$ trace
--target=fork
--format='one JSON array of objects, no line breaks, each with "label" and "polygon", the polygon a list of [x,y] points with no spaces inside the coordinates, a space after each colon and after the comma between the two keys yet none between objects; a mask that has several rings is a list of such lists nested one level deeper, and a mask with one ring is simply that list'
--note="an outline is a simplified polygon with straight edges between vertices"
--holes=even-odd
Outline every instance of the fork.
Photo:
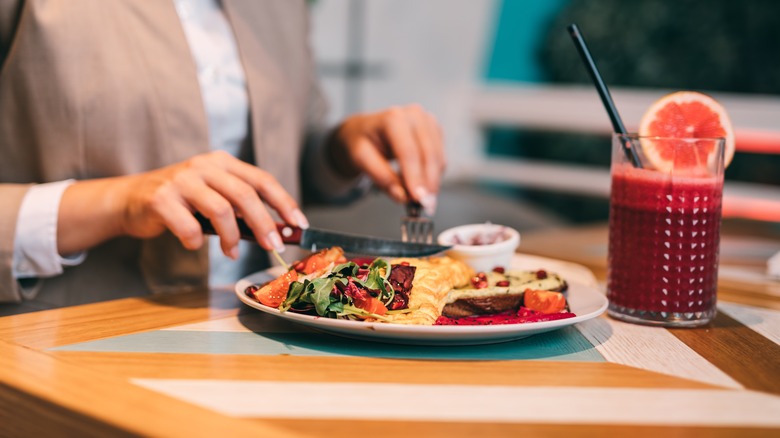
[{"label": "fork", "polygon": [[406,204],[406,216],[402,217],[401,224],[401,238],[403,242],[424,243],[432,243],[433,237],[434,225],[432,219],[423,214],[423,207],[419,202],[411,201]]}]

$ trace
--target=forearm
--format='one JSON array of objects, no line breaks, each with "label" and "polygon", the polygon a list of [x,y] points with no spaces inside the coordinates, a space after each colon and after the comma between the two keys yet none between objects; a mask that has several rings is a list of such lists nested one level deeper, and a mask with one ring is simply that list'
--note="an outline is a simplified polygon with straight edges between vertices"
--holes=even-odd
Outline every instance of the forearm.
[{"label": "forearm", "polygon": [[313,141],[308,144],[306,151],[303,155],[301,172],[304,189],[304,200],[310,204],[348,204],[367,192],[371,185],[370,180],[364,175],[351,169],[344,171],[344,167],[339,167],[336,163],[348,158],[341,155],[344,151],[335,141],[334,135],[320,137],[318,142]]}]

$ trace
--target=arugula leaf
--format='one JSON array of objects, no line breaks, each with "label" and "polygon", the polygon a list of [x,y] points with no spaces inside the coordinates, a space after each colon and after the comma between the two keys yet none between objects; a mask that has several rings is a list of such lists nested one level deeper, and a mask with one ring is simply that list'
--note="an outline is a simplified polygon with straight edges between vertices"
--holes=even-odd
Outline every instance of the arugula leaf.
[{"label": "arugula leaf", "polygon": [[290,309],[295,302],[299,299],[310,282],[311,281],[305,279],[303,283],[299,282],[292,282],[288,291],[287,297],[279,308],[282,313]]},{"label": "arugula leaf", "polygon": [[392,300],[394,295],[394,291],[388,280],[391,269],[390,265],[385,259],[378,258],[373,261],[369,267],[369,273],[365,282],[358,282],[360,285],[370,290],[379,291],[379,299],[385,304],[389,304]]},{"label": "arugula leaf", "polygon": [[342,302],[338,301],[333,301],[327,308],[328,312],[332,312],[336,314],[339,314],[343,312],[345,306]]},{"label": "arugula leaf", "polygon": [[345,278],[349,277],[353,277],[357,275],[359,270],[359,266],[355,263],[350,261],[339,265],[334,267],[329,277],[341,277]]},{"label": "arugula leaf", "polygon": [[377,270],[384,269],[385,273],[384,278],[386,279],[389,275],[391,270],[391,266],[387,260],[380,258],[376,258],[369,266],[369,270]]},{"label": "arugula leaf", "polygon": [[322,278],[320,279],[316,279],[311,282],[313,286],[308,298],[311,303],[314,304],[316,311],[318,315],[325,316],[328,308],[336,299],[331,296],[331,292],[335,284],[336,280],[335,278]]}]

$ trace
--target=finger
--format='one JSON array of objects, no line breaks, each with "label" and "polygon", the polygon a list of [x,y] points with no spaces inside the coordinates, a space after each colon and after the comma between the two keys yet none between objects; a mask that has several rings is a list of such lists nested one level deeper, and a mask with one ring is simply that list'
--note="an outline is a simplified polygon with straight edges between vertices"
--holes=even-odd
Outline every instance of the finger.
[{"label": "finger", "polygon": [[[443,147],[439,136],[436,132],[438,125],[433,117],[426,112],[418,105],[411,105],[406,108],[406,112],[409,119],[409,126],[411,127],[420,161],[420,185],[409,187],[412,194],[423,206],[429,215],[433,215],[436,210],[436,195],[439,191],[439,187],[442,169],[440,162]],[[405,177],[406,172],[402,169]]]},{"label": "finger", "polygon": [[184,247],[190,250],[194,250],[200,248],[203,244],[204,237],[201,228],[199,224],[176,191],[163,189],[156,195],[156,199],[152,208],[155,214],[157,214],[162,222],[180,241]]},{"label": "finger", "polygon": [[302,212],[297,202],[271,174],[250,164],[237,160],[237,162],[231,164],[228,168],[230,172],[251,186],[261,199],[278,212],[281,217],[286,223],[297,226],[301,228],[308,228],[309,224],[308,220]]},{"label": "finger", "polygon": [[411,197],[422,204],[427,214],[434,215],[436,207],[436,193],[438,189],[439,179],[438,174],[432,184],[432,189],[426,180],[426,175],[423,171],[426,160],[434,161],[436,146],[431,144],[423,145],[418,140],[418,136],[424,136],[427,142],[427,137],[421,129],[418,134],[415,130],[414,125],[423,122],[418,117],[408,114],[411,110],[409,108],[399,113],[406,115],[402,118],[397,117],[395,112],[387,120],[385,135],[398,161],[404,184]]},{"label": "finger", "polygon": [[441,179],[446,165],[444,148],[441,129],[435,117],[417,105],[412,105],[408,108],[414,121],[412,125],[421,149],[423,172],[427,185],[423,188],[416,189],[417,198],[424,208],[426,213],[431,216],[435,214],[437,203],[437,197],[440,189]]},{"label": "finger", "polygon": [[[217,169],[234,175],[252,186],[258,194],[260,198],[265,200],[280,213],[281,217],[288,223],[304,228],[308,228],[308,221],[292,198],[271,175],[222,151],[216,151],[205,155],[196,164],[205,175],[212,175],[211,182],[218,181],[222,178],[214,178],[211,172]],[[239,210],[242,214],[255,235],[259,244],[267,250],[274,249],[281,253],[285,249],[274,222],[264,205],[250,204],[244,207],[244,211]],[[242,196],[244,200],[253,198],[244,191]],[[269,187],[270,193],[264,192],[260,187]],[[228,189],[228,193],[234,193],[232,190]],[[224,172],[218,174],[224,176]]]},{"label": "finger", "polygon": [[407,192],[414,199],[420,200],[419,188],[424,186],[421,171],[421,158],[414,134],[404,110],[400,109],[390,109],[384,113],[382,123],[380,127],[381,136],[388,146],[399,165],[402,180]]},{"label": "finger", "polygon": [[406,109],[410,119],[410,124],[417,143],[420,149],[419,152],[422,159],[422,174],[425,181],[425,186],[430,193],[438,193],[440,183],[442,168],[443,147],[438,128],[438,124],[433,116],[426,112],[418,105],[411,105]]},{"label": "finger", "polygon": [[238,244],[240,236],[233,206],[225,197],[204,182],[202,175],[206,172],[202,170],[198,173],[189,171],[179,173],[175,179],[175,183],[183,199],[186,203],[209,219],[220,239],[220,245],[225,255],[235,259],[238,255]]},{"label": "finger", "polygon": [[257,191],[247,182],[230,173],[218,170],[204,172],[204,178],[207,184],[227,199],[235,208],[253,232],[258,243],[267,250],[275,249],[279,252],[284,252],[285,248],[278,233],[275,223],[262,201]]},{"label": "finger", "polygon": [[375,145],[366,137],[359,137],[355,142],[352,155],[352,159],[356,166],[361,169],[371,178],[375,185],[387,193],[395,201],[401,203],[406,203],[408,199],[407,193],[399,176],[393,168],[390,163],[381,152],[383,148]]}]

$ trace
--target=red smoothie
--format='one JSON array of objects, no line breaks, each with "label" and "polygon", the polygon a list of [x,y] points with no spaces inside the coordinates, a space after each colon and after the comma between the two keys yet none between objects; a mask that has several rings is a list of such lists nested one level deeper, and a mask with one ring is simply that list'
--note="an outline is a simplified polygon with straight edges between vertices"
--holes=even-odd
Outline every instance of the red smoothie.
[{"label": "red smoothie", "polygon": [[635,316],[649,322],[706,320],[714,316],[716,295],[722,192],[722,181],[716,178],[672,177],[656,172],[623,166],[613,169],[610,217],[608,292],[610,315],[627,320]]}]

